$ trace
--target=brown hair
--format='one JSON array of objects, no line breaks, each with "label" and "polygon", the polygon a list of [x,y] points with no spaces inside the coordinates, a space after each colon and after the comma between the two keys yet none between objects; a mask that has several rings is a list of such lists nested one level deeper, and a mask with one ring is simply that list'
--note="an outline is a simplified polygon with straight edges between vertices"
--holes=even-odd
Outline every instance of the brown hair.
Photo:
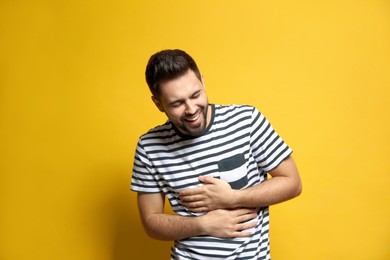
[{"label": "brown hair", "polygon": [[168,80],[174,79],[181,76],[185,74],[189,69],[193,71],[199,80],[201,80],[201,75],[199,70],[195,62],[192,57],[185,52],[181,50],[176,49],[174,50],[163,50],[152,55],[149,60],[146,69],[145,73],[146,81],[153,96],[159,99],[160,95],[159,87],[161,83]]}]

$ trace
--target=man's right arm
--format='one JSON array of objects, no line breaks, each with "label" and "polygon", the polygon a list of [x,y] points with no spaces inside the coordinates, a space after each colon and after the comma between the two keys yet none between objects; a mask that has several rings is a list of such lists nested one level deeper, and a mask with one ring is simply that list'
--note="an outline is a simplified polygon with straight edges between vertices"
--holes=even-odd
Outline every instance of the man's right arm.
[{"label": "man's right arm", "polygon": [[241,231],[254,227],[256,225],[255,221],[247,221],[255,218],[257,214],[255,210],[251,209],[238,209],[230,210],[220,209],[208,212],[207,214],[199,217],[187,217],[169,214],[164,213],[164,206],[165,198],[163,193],[144,193],[138,192],[138,205],[142,222],[146,232],[152,238],[160,240],[179,240],[190,237],[202,235],[209,235],[217,237],[242,237],[251,236],[250,232]]}]

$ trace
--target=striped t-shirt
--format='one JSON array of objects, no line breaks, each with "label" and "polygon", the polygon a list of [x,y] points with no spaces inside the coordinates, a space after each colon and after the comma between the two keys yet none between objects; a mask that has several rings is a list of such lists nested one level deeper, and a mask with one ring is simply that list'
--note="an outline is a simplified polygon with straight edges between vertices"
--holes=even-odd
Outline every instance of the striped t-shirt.
[{"label": "striped t-shirt", "polygon": [[[227,181],[233,189],[242,189],[259,184],[267,179],[267,172],[275,168],[287,157],[292,153],[290,149],[274,130],[266,118],[255,107],[244,105],[211,105],[212,114],[210,123],[205,134],[199,137],[191,138],[183,136],[176,130],[169,120],[163,125],[155,127],[140,137],[136,150],[132,175],[131,190],[138,192],[145,192],[150,193],[163,192],[169,200],[173,211],[182,216],[198,216],[201,214],[187,211],[179,202],[178,194],[180,190],[196,187],[202,185],[197,178],[202,175],[207,175]],[[269,212],[268,207],[258,208],[257,225],[252,230],[253,236],[242,238],[220,238],[209,236],[202,236],[192,237],[174,242],[171,252],[171,259],[270,259],[269,232]]]}]

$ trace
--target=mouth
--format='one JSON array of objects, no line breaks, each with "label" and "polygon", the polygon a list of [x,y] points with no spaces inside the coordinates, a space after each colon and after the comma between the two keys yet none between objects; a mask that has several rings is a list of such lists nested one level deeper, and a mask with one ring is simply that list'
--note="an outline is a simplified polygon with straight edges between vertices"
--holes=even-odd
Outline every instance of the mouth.
[{"label": "mouth", "polygon": [[185,118],[186,121],[190,123],[193,123],[199,120],[200,116],[200,113],[196,114],[195,116],[187,118]]}]

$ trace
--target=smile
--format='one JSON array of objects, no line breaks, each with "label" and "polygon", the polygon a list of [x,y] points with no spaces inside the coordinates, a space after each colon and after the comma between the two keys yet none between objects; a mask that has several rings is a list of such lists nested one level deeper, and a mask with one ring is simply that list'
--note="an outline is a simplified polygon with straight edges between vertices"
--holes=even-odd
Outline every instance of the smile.
[{"label": "smile", "polygon": [[200,113],[195,116],[190,118],[186,118],[185,120],[190,122],[194,122],[198,120],[200,117]]}]

